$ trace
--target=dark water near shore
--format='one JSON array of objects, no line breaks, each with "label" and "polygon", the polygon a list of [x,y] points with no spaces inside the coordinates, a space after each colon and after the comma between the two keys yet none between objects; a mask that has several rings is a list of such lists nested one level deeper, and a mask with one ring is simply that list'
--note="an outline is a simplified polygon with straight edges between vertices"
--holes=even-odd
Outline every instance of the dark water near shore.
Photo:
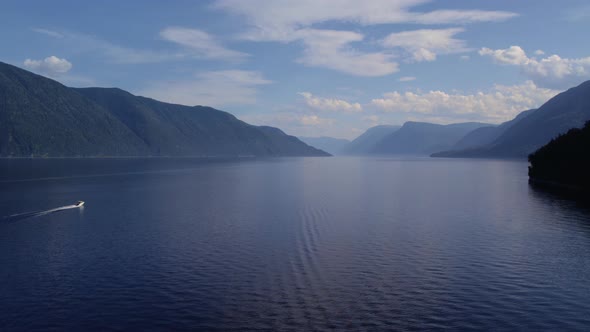
[{"label": "dark water near shore", "polygon": [[[47,160],[0,160],[0,331],[68,330],[165,330],[418,330],[458,329],[465,330],[590,330],[590,211],[571,201],[528,186],[526,162],[429,159],[345,158],[291,158],[262,160],[135,159]],[[78,200],[87,201],[84,209],[66,208]]]}]

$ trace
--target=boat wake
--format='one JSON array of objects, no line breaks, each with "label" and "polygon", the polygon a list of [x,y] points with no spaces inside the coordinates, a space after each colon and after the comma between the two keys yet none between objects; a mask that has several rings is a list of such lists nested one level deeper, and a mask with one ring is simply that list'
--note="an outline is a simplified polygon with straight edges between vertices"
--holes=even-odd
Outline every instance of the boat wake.
[{"label": "boat wake", "polygon": [[76,204],[72,204],[74,205],[70,205],[62,206],[57,208],[46,210],[21,213],[6,216],[0,219],[3,222],[14,222],[23,220],[42,216],[58,212],[66,210],[81,208],[82,207]]}]

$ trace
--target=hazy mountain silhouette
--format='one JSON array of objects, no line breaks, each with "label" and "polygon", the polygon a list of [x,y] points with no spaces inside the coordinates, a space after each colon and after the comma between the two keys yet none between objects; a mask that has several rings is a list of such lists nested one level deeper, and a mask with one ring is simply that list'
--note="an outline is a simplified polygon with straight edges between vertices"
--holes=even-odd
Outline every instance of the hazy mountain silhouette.
[{"label": "hazy mountain silhouette", "polygon": [[489,124],[470,122],[472,123],[461,123],[457,124],[443,125],[419,122],[406,122],[401,128],[385,137],[376,144],[370,153],[377,154],[396,154],[419,155],[428,155],[435,152],[449,149],[468,133],[478,128],[491,126]]},{"label": "hazy mountain silhouette", "polygon": [[479,147],[490,144],[508,130],[514,124],[530,114],[535,110],[531,109],[520,113],[517,117],[512,120],[503,123],[497,126],[482,127],[474,130],[466,135],[451,148],[451,151],[459,151],[472,148]]},{"label": "hazy mountain silhouette", "polygon": [[302,141],[307,144],[327,152],[331,154],[341,154],[343,148],[351,142],[349,140],[330,137],[323,136],[321,137],[297,137]]},{"label": "hazy mountain silhouette", "polygon": [[461,151],[456,151],[432,154],[437,157],[474,157],[497,158],[523,158],[561,134],[566,132],[570,129],[582,127],[586,121],[590,119],[590,81],[587,81],[552,98],[536,110],[515,119],[513,124],[492,142],[483,146]]},{"label": "hazy mountain silhouette", "polygon": [[374,149],[375,145],[379,142],[385,137],[391,134],[401,128],[401,126],[393,125],[381,125],[372,127],[367,130],[362,134],[347,145],[342,149],[342,154],[353,155],[361,155],[368,154]]},{"label": "hazy mountain silhouette", "polygon": [[323,156],[328,154],[309,146],[275,128],[250,125],[225,112],[208,107],[199,106],[191,107],[166,103],[147,98],[135,96],[125,91],[114,88],[91,88],[79,89],[69,88],[55,81],[0,62],[0,156],[232,156],[243,155],[266,156]]}]

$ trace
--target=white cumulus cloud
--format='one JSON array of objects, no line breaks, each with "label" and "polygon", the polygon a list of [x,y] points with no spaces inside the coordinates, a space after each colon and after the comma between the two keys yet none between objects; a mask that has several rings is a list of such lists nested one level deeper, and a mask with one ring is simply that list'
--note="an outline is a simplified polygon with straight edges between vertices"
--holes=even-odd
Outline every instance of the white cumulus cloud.
[{"label": "white cumulus cloud", "polygon": [[306,104],[311,108],[322,111],[342,112],[351,113],[364,111],[359,103],[351,103],[344,100],[317,97],[308,92],[302,92],[298,94],[303,96]]},{"label": "white cumulus cloud", "polygon": [[571,58],[563,58],[558,55],[553,55],[543,58],[528,57],[525,51],[519,46],[512,46],[506,49],[499,49],[495,50],[487,48],[483,48],[479,51],[479,55],[491,57],[496,63],[509,65],[518,66],[523,74],[533,81],[539,86],[557,89],[563,89],[571,87],[580,83],[585,80],[590,79],[590,57],[570,59]]},{"label": "white cumulus cloud", "polygon": [[521,111],[538,107],[559,92],[559,91],[537,87],[532,81],[528,81],[523,84],[511,86],[497,85],[489,91],[482,91],[471,94],[449,93],[443,91],[415,92],[391,92],[384,94],[382,98],[372,100],[370,104],[385,112],[398,112],[419,114],[444,118],[450,118],[457,117],[500,122],[511,119]]},{"label": "white cumulus cloud", "polygon": [[26,59],[23,64],[25,68],[37,72],[49,75],[55,75],[67,73],[72,67],[72,64],[64,58],[59,58],[55,56],[50,56],[42,60]]},{"label": "white cumulus cloud", "polygon": [[526,53],[521,47],[517,46],[512,46],[506,49],[492,50],[494,49],[484,48],[480,49],[479,54],[483,56],[490,56],[496,62],[501,64],[520,65],[525,64],[529,59],[526,54]]}]

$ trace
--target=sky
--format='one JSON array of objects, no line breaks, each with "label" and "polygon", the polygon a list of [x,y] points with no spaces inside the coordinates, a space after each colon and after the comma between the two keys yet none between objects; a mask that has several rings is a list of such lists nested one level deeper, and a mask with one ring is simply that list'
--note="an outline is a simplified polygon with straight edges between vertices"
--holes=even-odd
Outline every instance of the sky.
[{"label": "sky", "polygon": [[541,0],[456,0],[440,1],[418,0],[314,0],[110,1],[21,1],[3,0],[0,15],[0,60],[54,79],[68,86],[79,87],[96,86],[121,88],[135,94],[177,104],[214,106],[252,124],[277,126],[289,134],[300,136],[326,136],[353,139],[370,127],[382,124],[402,124],[407,121],[421,121],[444,124],[471,121],[498,123],[509,120],[523,110],[538,107],[553,96],[590,78],[590,44],[586,35],[590,28],[590,3],[586,0],[555,1]]}]

